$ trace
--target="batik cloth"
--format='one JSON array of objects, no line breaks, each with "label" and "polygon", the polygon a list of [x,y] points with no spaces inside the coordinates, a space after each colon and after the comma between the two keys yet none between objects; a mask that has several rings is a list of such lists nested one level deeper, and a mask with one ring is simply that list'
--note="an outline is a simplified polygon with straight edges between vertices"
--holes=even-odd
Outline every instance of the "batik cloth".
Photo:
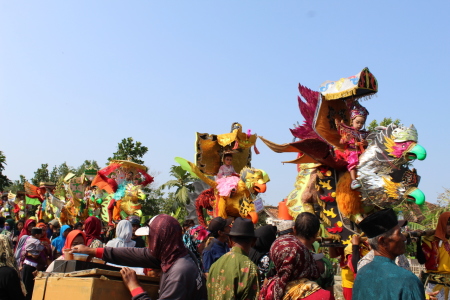
[{"label": "batik cloth", "polygon": [[294,300],[303,299],[308,296],[313,294],[321,289],[319,285],[315,282],[309,280],[305,278],[304,278],[289,282],[286,287],[286,291],[284,297],[281,299],[286,300]]},{"label": "batik cloth", "polygon": [[286,289],[287,283],[304,278],[311,280],[317,279],[320,275],[313,257],[309,250],[295,237],[291,235],[284,235],[275,240],[270,250],[270,255],[276,270],[276,275],[269,280],[262,288],[259,296],[259,300],[279,300],[283,299]]},{"label": "batik cloth", "polygon": [[380,300],[394,299],[411,300],[416,300],[425,299],[425,295],[424,288],[422,283],[415,274],[396,265],[394,261],[384,256],[375,256],[372,262],[368,264],[357,273],[356,279],[353,288],[353,300],[379,299]]},{"label": "batik cloth", "polygon": [[208,300],[217,300],[221,299],[225,300],[234,299],[238,300],[257,299],[259,290],[259,286],[258,271],[256,266],[248,257],[240,247],[233,247],[230,252],[227,253],[220,258],[211,266],[207,280],[208,294]]},{"label": "batik cloth", "polygon": [[[2,256],[0,260],[0,267],[9,267],[14,269],[17,273],[18,277],[20,277],[17,264],[13,253],[11,241],[4,235],[0,235],[0,252]],[[22,281],[20,283],[23,294],[26,295],[26,289]]]}]

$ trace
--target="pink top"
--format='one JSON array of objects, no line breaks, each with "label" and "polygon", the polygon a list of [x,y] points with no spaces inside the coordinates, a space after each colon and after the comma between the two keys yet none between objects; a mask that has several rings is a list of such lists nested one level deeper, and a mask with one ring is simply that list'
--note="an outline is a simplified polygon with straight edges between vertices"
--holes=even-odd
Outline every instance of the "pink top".
[{"label": "pink top", "polygon": [[219,169],[219,170],[217,174],[217,179],[221,179],[219,178],[230,176],[236,173],[233,166],[232,165],[228,166],[226,165],[222,165]]}]

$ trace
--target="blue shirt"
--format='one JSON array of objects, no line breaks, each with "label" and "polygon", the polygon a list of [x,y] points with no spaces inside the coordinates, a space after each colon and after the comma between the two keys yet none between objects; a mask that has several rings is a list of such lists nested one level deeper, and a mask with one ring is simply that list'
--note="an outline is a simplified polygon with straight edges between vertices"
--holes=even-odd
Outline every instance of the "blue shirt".
[{"label": "blue shirt", "polygon": [[362,268],[357,274],[353,289],[353,294],[352,299],[357,300],[376,299],[381,300],[386,299],[418,300],[425,299],[425,294],[423,285],[416,275],[411,272],[396,265],[395,262],[388,258],[383,256],[375,256],[373,261]]},{"label": "blue shirt", "polygon": [[215,238],[207,248],[205,248],[202,255],[204,270],[205,273],[208,273],[210,268],[212,264],[216,261],[223,255],[230,251],[229,247],[224,243]]}]

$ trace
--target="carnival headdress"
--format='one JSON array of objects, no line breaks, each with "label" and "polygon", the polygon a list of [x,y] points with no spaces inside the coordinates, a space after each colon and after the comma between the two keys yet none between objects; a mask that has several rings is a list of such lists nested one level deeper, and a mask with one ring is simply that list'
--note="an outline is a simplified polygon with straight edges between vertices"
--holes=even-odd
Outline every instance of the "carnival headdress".
[{"label": "carnival headdress", "polygon": [[366,108],[359,103],[360,102],[355,101],[354,104],[354,105],[350,113],[350,116],[351,120],[359,116],[366,118],[369,113]]}]

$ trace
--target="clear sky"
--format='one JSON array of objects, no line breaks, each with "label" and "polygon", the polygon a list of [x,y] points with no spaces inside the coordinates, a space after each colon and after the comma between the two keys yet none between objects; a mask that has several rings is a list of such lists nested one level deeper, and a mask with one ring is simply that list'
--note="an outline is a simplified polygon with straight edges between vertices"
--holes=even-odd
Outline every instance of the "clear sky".
[{"label": "clear sky", "polygon": [[[42,163],[47,163],[52,167],[65,161],[72,166],[78,166],[86,159],[93,159],[104,165],[122,139],[130,136],[150,148],[144,160],[153,172],[157,172],[156,185],[169,180],[168,171],[177,155],[194,161],[195,132],[219,134],[229,132],[231,123],[237,121],[247,129],[277,143],[292,142],[292,136],[289,130],[295,122],[303,120],[297,106],[298,82],[316,90],[323,81],[354,75],[367,66],[378,79],[379,89],[378,96],[364,103],[370,112],[369,121],[386,117],[399,118],[405,125],[414,124],[419,132],[419,143],[428,150],[428,159],[414,164],[422,178],[419,187],[425,192],[428,201],[435,202],[438,194],[449,187],[449,97],[450,29],[450,1],[132,1],[4,1],[0,2],[0,73],[1,149],[7,157],[6,175],[14,181],[22,174],[29,178]],[[295,154],[276,154],[258,141],[261,154],[253,158],[253,166],[265,170],[271,178],[264,200],[271,205],[279,202],[293,189],[296,173],[296,166],[279,162],[295,158]]]}]

